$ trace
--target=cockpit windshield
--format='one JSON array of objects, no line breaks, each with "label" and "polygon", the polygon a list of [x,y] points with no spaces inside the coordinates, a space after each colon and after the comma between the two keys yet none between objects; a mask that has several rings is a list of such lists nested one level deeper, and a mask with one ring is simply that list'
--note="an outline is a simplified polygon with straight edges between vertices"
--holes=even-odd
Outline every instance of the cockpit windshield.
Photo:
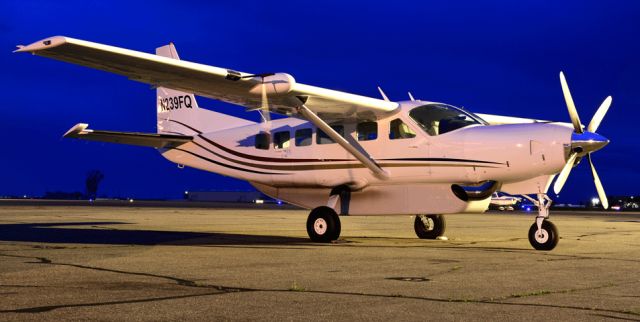
[{"label": "cockpit windshield", "polygon": [[436,136],[462,128],[470,125],[479,124],[487,124],[483,120],[476,116],[453,106],[442,104],[429,104],[414,108],[409,113],[410,117],[419,124],[422,129],[430,136]]}]

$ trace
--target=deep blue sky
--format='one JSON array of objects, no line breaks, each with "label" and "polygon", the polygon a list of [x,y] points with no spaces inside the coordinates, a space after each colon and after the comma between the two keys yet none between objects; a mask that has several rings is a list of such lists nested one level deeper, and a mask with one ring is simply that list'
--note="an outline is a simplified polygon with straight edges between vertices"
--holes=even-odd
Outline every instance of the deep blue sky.
[{"label": "deep blue sky", "polygon": [[[60,139],[61,135],[75,123],[86,122],[96,129],[155,132],[154,92],[149,87],[112,74],[25,54],[11,54],[16,44],[27,44],[48,36],[62,35],[149,52],[173,40],[183,59],[250,72],[288,72],[300,82],[377,97],[376,85],[381,85],[392,99],[405,100],[407,89],[420,99],[445,102],[479,112],[569,121],[557,74],[564,69],[583,123],[587,123],[605,96],[613,95],[613,104],[598,132],[613,142],[593,156],[607,194],[637,194],[640,178],[638,132],[640,69],[640,1],[433,1],[354,2],[336,1],[153,1],[44,1],[0,1],[0,85],[5,91],[1,108],[3,148],[0,154],[0,195],[17,194],[39,195],[47,191],[83,191],[85,172],[99,168],[106,174],[100,193],[140,198],[157,197],[179,197],[184,190],[249,189],[246,183],[191,169],[180,170],[157,154],[154,149]],[[585,199],[597,195],[585,161],[571,175],[563,191],[562,200]],[[257,120],[257,113],[245,114],[240,108],[201,98],[200,105]]]}]

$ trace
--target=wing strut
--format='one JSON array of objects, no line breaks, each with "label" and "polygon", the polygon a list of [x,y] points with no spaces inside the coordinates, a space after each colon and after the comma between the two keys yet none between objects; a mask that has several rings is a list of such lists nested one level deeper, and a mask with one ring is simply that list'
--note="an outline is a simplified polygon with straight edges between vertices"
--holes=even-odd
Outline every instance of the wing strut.
[{"label": "wing strut", "polygon": [[298,112],[326,134],[343,148],[352,155],[375,174],[383,178],[388,178],[388,173],[384,170],[369,156],[359,150],[338,133],[312,111],[304,105],[298,106]]}]

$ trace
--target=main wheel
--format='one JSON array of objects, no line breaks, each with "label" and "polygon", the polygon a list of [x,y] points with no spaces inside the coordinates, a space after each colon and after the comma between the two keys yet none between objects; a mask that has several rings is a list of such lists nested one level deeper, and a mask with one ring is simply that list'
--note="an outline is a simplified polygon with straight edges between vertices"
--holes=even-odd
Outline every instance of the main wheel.
[{"label": "main wheel", "polygon": [[440,215],[415,215],[414,228],[417,236],[421,239],[435,239],[440,236],[443,235],[446,227],[444,216]]},{"label": "main wheel", "polygon": [[529,240],[534,249],[539,250],[550,250],[554,249],[557,244],[559,240],[559,236],[558,231],[554,224],[548,220],[544,220],[541,226],[541,230],[539,231],[536,223],[534,222],[530,228],[528,235]]},{"label": "main wheel", "polygon": [[339,218],[336,212],[332,208],[325,206],[321,206],[312,210],[308,217],[307,224],[307,231],[311,240],[315,242],[330,242],[338,239],[341,231],[341,226]]}]

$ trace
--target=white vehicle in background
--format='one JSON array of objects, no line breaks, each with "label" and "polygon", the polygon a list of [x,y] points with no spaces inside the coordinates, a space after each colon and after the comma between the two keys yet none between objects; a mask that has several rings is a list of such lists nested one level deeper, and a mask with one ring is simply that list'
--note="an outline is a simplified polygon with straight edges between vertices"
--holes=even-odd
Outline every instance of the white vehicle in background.
[{"label": "white vehicle in background", "polygon": [[[548,219],[551,200],[546,193],[557,173],[553,192],[559,193],[573,167],[584,157],[589,162],[598,194],[604,208],[608,207],[606,195],[593,165],[591,154],[608,144],[609,140],[595,133],[611,103],[611,96],[605,99],[588,125],[584,127],[579,118],[564,75],[560,72],[560,81],[572,124],[475,113],[446,104],[413,99],[392,102],[380,89],[382,100],[299,83],[293,76],[285,73],[249,73],[180,60],[173,43],[156,49],[156,55],[60,36],[39,41],[15,50],[111,72],[150,85],[156,90],[155,107],[146,107],[157,114],[157,133],[120,132],[88,129],[88,124],[80,123],[70,129],[63,137],[153,147],[171,162],[248,181],[264,194],[311,210],[307,220],[307,231],[312,241],[329,242],[338,239],[341,231],[339,215],[415,215],[414,228],[418,238],[435,239],[445,233],[444,215],[468,212],[483,213],[488,207],[493,193],[499,190],[512,195],[522,195],[538,207],[538,215],[529,230],[529,242],[537,250],[552,250],[559,240],[557,229]],[[261,113],[264,122],[258,123],[198,107],[195,95],[238,105]],[[270,113],[285,115],[283,119],[271,120]],[[346,71],[338,71],[336,78]]]},{"label": "white vehicle in background", "polygon": [[502,211],[511,211],[515,210],[517,203],[521,202],[522,198],[503,194],[501,196],[498,192],[494,192],[491,197],[490,208],[496,209]]}]

